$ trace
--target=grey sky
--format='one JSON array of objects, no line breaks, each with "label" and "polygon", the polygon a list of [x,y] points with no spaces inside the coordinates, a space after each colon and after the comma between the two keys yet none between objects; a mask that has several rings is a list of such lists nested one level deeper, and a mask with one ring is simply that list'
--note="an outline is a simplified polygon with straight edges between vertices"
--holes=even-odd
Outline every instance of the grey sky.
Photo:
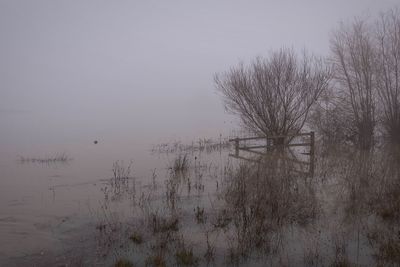
[{"label": "grey sky", "polygon": [[[110,136],[115,132],[147,136],[150,132],[155,136],[192,133],[189,129],[214,129],[226,119],[220,100],[215,94],[212,78],[215,72],[223,71],[241,60],[247,61],[259,55],[266,55],[270,50],[285,45],[300,49],[305,48],[322,56],[328,53],[329,32],[342,20],[348,20],[357,15],[374,14],[399,4],[399,0],[271,1],[108,1],[0,0],[0,140],[0,145],[14,138],[22,138],[29,133],[37,142],[44,133],[52,133],[56,136],[79,136],[81,132],[86,136]],[[202,131],[198,134],[209,134],[213,131]]]}]

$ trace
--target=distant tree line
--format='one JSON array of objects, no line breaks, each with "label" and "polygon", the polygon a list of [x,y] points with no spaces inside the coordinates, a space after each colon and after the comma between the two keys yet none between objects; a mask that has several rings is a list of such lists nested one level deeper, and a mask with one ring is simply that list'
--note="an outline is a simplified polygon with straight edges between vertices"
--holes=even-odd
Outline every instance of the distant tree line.
[{"label": "distant tree line", "polygon": [[295,134],[301,131],[306,123],[318,132],[325,142],[337,143],[350,142],[364,150],[373,146],[378,134],[390,142],[400,144],[400,10],[391,9],[374,20],[357,18],[349,23],[343,23],[332,33],[330,43],[330,55],[326,58],[318,58],[305,52],[300,56],[292,49],[284,48],[270,53],[268,57],[255,59],[248,67],[241,63],[226,72],[215,75],[216,88],[221,92],[227,110],[239,116],[246,127],[256,134],[269,135],[280,135]]}]

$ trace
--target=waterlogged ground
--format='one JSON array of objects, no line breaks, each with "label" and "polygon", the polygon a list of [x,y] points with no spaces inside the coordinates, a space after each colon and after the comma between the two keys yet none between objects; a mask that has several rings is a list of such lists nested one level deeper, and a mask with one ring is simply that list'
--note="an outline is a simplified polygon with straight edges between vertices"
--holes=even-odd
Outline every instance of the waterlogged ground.
[{"label": "waterlogged ground", "polygon": [[112,148],[102,144],[88,146],[85,151],[71,160],[45,163],[14,160],[5,164],[1,189],[0,224],[0,266],[115,266],[225,266],[399,266],[400,260],[400,150],[380,148],[370,152],[318,145],[314,163],[302,152],[308,152],[306,147],[291,151],[273,150],[264,154],[239,151],[221,141],[203,141],[186,144],[169,143],[143,148],[139,155],[124,148],[125,154],[117,154]]}]

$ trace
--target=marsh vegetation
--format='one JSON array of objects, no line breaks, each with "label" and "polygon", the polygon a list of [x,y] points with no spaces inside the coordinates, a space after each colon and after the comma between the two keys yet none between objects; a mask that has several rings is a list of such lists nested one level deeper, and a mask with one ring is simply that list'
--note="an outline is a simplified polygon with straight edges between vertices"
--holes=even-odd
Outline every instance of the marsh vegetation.
[{"label": "marsh vegetation", "polygon": [[[398,149],[381,147],[368,152],[345,146],[338,146],[334,149],[323,149],[321,145],[317,152],[314,173],[297,172],[296,162],[289,160],[296,151],[272,150],[263,155],[253,154],[259,161],[251,161],[228,157],[229,150],[224,150],[223,164],[214,164],[213,154],[202,157],[201,153],[193,155],[199,162],[189,165],[185,172],[176,172],[166,168],[163,179],[158,173],[156,183],[165,185],[157,187],[143,185],[134,195],[127,193],[126,198],[131,205],[132,216],[118,222],[118,227],[110,231],[98,231],[104,258],[128,259],[136,265],[157,266],[221,266],[262,266],[266,264],[274,266],[397,266],[400,262],[399,246],[400,192],[400,156]],[[107,205],[111,205],[113,198],[105,198]],[[176,160],[181,161],[182,154],[176,153]],[[117,222],[109,222],[107,226],[111,228]]]}]

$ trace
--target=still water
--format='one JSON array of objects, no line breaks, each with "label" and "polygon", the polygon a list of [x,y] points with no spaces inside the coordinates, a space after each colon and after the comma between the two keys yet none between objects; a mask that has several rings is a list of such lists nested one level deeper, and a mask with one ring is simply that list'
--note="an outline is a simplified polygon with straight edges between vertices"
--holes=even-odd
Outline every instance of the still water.
[{"label": "still water", "polygon": [[[399,213],[399,151],[382,147],[369,152],[359,151],[346,147],[328,147],[317,142],[315,162],[310,162],[306,148],[258,153],[240,151],[240,158],[235,157],[235,149],[227,142],[228,136],[237,134],[227,130],[222,133],[214,133],[211,139],[188,134],[184,140],[155,138],[150,142],[127,137],[88,139],[65,143],[42,137],[32,143],[18,136],[2,143],[0,193],[0,266],[112,266],[125,260],[139,266],[212,265],[271,266],[382,266],[399,264]],[[60,154],[68,156],[66,160],[41,162],[28,159],[50,159]],[[311,163],[313,172],[309,172]]]},{"label": "still water", "polygon": [[[163,175],[173,158],[166,156],[161,156],[151,152],[154,145],[164,141],[189,140],[193,141],[210,134],[219,138],[227,127],[221,127],[217,130],[211,128],[216,121],[211,120],[211,127],[198,123],[200,128],[187,131],[184,127],[173,129],[165,129],[163,124],[147,125],[139,123],[135,125],[118,123],[111,123],[106,127],[96,119],[86,125],[83,120],[69,121],[66,114],[58,116],[57,111],[52,114],[38,114],[21,111],[22,112],[1,112],[0,167],[0,243],[0,267],[14,263],[28,266],[32,258],[53,258],[57,255],[65,254],[87,230],[97,223],[96,214],[104,199],[103,187],[113,175],[112,171],[113,163],[118,160],[128,163],[132,161],[132,177],[135,177],[137,183],[147,184],[155,170]],[[45,159],[54,157],[64,153],[69,160],[43,163],[38,162],[20,161],[21,157],[29,159]]]}]

